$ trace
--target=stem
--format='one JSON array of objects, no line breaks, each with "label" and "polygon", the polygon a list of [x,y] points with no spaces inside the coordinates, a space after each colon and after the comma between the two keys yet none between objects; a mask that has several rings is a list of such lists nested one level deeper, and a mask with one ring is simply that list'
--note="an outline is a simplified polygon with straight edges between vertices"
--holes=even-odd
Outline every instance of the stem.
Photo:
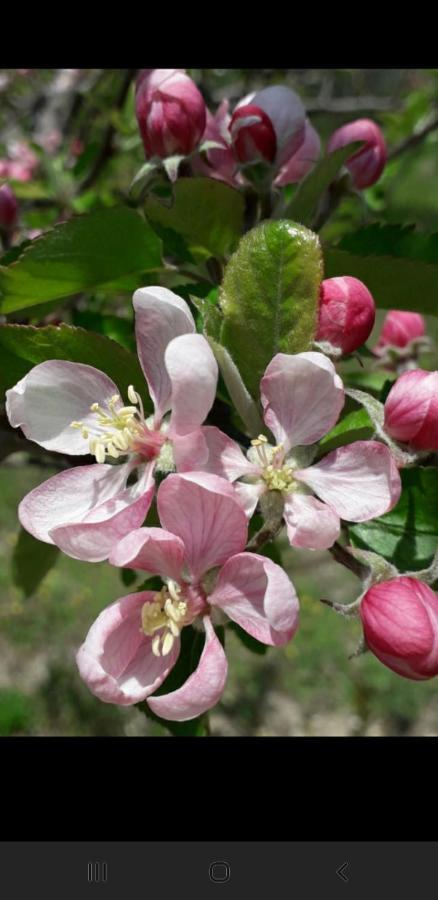
[{"label": "stem", "polygon": [[246,550],[249,551],[256,551],[266,543],[275,539],[282,527],[283,523],[282,517],[280,519],[270,523],[265,523],[262,527],[252,538],[247,545]]},{"label": "stem", "polygon": [[405,152],[415,147],[427,137],[432,132],[438,128],[438,117],[428,123],[422,130],[412,135],[399,144],[395,149],[388,154],[388,161],[395,159]]},{"label": "stem", "polygon": [[336,541],[329,550],[329,551],[335,560],[350,570],[361,580],[365,579],[369,572],[368,567],[364,565],[358,560],[345,548]]},{"label": "stem", "polygon": [[[92,168],[80,186],[79,193],[84,191],[91,187],[100,174],[107,161],[110,159],[114,152],[113,143],[113,139],[115,131],[114,123],[110,123],[105,131],[102,145],[98,155]],[[124,74],[119,93],[115,101],[114,108],[120,110],[123,106],[133,77],[137,69],[128,69]]]}]

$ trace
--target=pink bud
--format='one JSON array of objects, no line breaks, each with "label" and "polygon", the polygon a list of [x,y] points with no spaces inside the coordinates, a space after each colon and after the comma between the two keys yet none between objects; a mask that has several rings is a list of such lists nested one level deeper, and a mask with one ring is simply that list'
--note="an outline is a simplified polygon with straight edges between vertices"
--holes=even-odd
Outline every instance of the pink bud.
[{"label": "pink bud", "polygon": [[421,680],[430,678],[438,674],[438,599],[432,589],[416,578],[402,576],[375,585],[367,591],[361,602],[360,611],[366,641],[369,648],[381,662],[397,673],[413,680]]},{"label": "pink bud", "polygon": [[276,155],[277,145],[275,132],[269,116],[260,108],[253,103],[236,109],[231,119],[230,128],[232,143],[237,159],[242,163],[250,163],[260,161],[272,163]]},{"label": "pink bud", "polygon": [[319,159],[321,147],[321,142],[318,134],[311,124],[309,120],[306,120],[304,141],[297,151],[293,153],[283,166],[275,180],[274,184],[277,186],[282,186],[292,183],[296,183],[302,180],[308,173]]},{"label": "pink bud", "polygon": [[155,69],[141,71],[137,79],[136,96],[136,114],[147,158],[156,156],[164,158],[177,154],[188,155],[195,149],[203,135],[206,123],[206,109],[204,101],[194,82],[180,69]]},{"label": "pink bud", "polygon": [[316,339],[320,341],[327,341],[345,353],[351,353],[363,344],[369,336],[373,327],[375,318],[375,305],[372,295],[363,283],[354,277],[344,276],[324,280],[321,285],[319,307],[319,321]]},{"label": "pink bud", "polygon": [[8,184],[3,184],[0,188],[0,228],[8,231],[14,228],[17,218],[18,210],[18,206],[16,198],[12,190]]},{"label": "pink bud", "polygon": [[385,166],[387,153],[384,137],[380,129],[371,119],[360,119],[349,123],[336,130],[332,135],[327,146],[327,152],[331,153],[355,141],[364,141],[366,145],[347,160],[346,165],[351,174],[354,186],[358,189],[363,189],[372,185],[378,180]]},{"label": "pink bud", "polygon": [[379,340],[375,348],[376,353],[382,351],[388,346],[392,346],[403,348],[416,338],[421,337],[425,335],[425,321],[422,315],[414,312],[392,310],[386,314]]},{"label": "pink bud", "polygon": [[275,160],[276,167],[282,167],[301,146],[304,140],[306,116],[304,106],[296,93],[287,87],[280,85],[274,85],[248,96],[237,105],[235,112],[243,106],[254,105],[263,111],[268,117],[273,127],[276,139],[277,150]]},{"label": "pink bud", "polygon": [[409,444],[414,450],[438,450],[438,371],[430,372],[419,369],[404,372],[397,380],[391,389],[386,400],[384,410],[385,414],[384,425],[386,431],[393,439]]},{"label": "pink bud", "polygon": [[233,186],[237,186],[238,182],[236,175],[237,165],[235,157],[232,151],[230,142],[229,123],[231,118],[228,111],[229,101],[224,99],[213,116],[207,108],[206,128],[202,137],[202,142],[211,141],[217,142],[220,146],[195,155],[191,162],[193,171],[197,174],[223,181]]}]

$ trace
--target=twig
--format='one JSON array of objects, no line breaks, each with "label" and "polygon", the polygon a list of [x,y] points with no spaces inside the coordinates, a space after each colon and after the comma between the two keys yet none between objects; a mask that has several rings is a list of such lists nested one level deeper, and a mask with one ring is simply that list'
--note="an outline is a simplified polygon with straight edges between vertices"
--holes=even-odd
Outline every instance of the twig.
[{"label": "twig", "polygon": [[247,545],[246,550],[249,551],[255,551],[257,550],[266,543],[275,539],[282,527],[283,523],[282,518],[280,520],[274,523],[263,525],[261,529],[254,535]]},{"label": "twig", "polygon": [[[107,127],[104,136],[103,143],[92,168],[81,184],[79,190],[80,193],[86,190],[92,185],[99,175],[105,164],[111,157],[114,151],[113,144],[113,139],[115,131],[115,125],[111,122]],[[116,109],[122,109],[131,83],[136,71],[135,69],[129,69],[125,71],[119,93],[114,105]]]},{"label": "twig", "polygon": [[388,161],[398,158],[400,155],[416,146],[421,142],[432,132],[438,128],[438,118],[431,121],[421,130],[410,136],[402,142],[388,154]]},{"label": "twig", "polygon": [[364,565],[358,560],[345,548],[336,541],[329,550],[329,551],[335,560],[354,573],[358,578],[363,579],[368,575],[368,567]]}]

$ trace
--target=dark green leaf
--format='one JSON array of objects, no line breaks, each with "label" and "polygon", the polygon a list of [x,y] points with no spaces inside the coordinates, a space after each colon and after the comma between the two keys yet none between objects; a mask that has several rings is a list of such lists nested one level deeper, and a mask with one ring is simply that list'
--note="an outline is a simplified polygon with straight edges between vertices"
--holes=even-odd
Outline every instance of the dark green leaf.
[{"label": "dark green leaf", "polygon": [[174,186],[174,201],[171,207],[163,205],[159,200],[148,198],[145,207],[146,214],[153,225],[157,224],[178,233],[184,238],[191,254],[197,258],[207,258],[211,256],[225,257],[234,249],[242,231],[244,204],[242,194],[222,182],[207,178],[180,178]]},{"label": "dark green leaf", "polygon": [[374,428],[370,418],[365,409],[361,409],[350,412],[319,442],[323,455],[341,446],[348,444],[357,440],[368,440],[374,435]]},{"label": "dark green leaf", "polygon": [[297,353],[308,349],[315,334],[317,308],[322,271],[321,249],[317,235],[303,226],[287,221],[266,221],[247,233],[242,239],[237,250],[228,263],[220,293],[220,306],[224,317],[220,337],[221,343],[227,347],[242,376],[244,383],[254,398],[258,398],[260,379],[267,365],[276,353]]},{"label": "dark green leaf", "polygon": [[312,224],[313,219],[319,199],[333,182],[347,159],[353,155],[362,146],[362,142],[354,142],[323,157],[300,183],[298,188],[285,212],[284,216],[308,226]]},{"label": "dark green leaf", "polygon": [[93,331],[106,336],[116,341],[128,350],[136,353],[136,345],[133,322],[114,315],[104,315],[87,311],[73,310],[73,324],[89,331]]},{"label": "dark green leaf", "polygon": [[54,299],[58,299],[105,284],[131,274],[159,268],[161,264],[161,247],[159,239],[150,226],[136,211],[125,206],[94,210],[91,214],[76,217],[48,231],[35,240],[24,250],[16,261],[7,266],[0,266],[1,312],[6,313],[25,308]]},{"label": "dark green leaf", "polygon": [[349,532],[353,545],[375,552],[392,562],[402,571],[421,569],[429,565],[438,546],[438,468],[420,468],[406,469],[401,472],[403,489],[401,498],[394,510],[379,518],[365,523],[349,526]]},{"label": "dark green leaf", "polygon": [[22,590],[25,597],[30,597],[37,589],[48,571],[55,565],[60,551],[56,546],[37,540],[21,527],[12,556],[12,571],[14,583]]}]

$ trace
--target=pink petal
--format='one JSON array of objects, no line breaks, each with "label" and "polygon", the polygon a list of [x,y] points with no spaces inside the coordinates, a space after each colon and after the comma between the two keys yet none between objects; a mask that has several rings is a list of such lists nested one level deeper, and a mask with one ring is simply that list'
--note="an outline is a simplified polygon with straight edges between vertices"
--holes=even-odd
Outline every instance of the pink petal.
[{"label": "pink petal", "polygon": [[171,383],[171,400],[172,412],[170,422],[170,433],[183,435],[192,432],[200,426],[207,416],[215,399],[218,374],[218,366],[212,351],[206,339],[201,334],[186,334],[173,339],[167,346],[164,357],[166,367]]},{"label": "pink petal", "polygon": [[286,522],[288,539],[291,545],[311,550],[324,550],[332,546],[339,536],[340,532],[340,525],[339,516],[328,506],[309,494],[293,493],[287,496],[284,509],[284,517]]},{"label": "pink petal", "polygon": [[187,564],[196,581],[209,569],[225,562],[228,557],[244,549],[247,539],[247,517],[236,500],[232,484],[214,475],[205,473],[188,473],[183,475],[175,474],[169,475],[159,488],[157,502],[159,515],[162,526],[182,539],[185,547]]},{"label": "pink petal", "polygon": [[95,562],[107,559],[114,545],[130,532],[142,525],[151,505],[155,491],[155,485],[151,475],[153,468],[153,463],[145,467],[145,475],[142,480],[144,484],[143,492],[139,491],[138,484],[133,485],[94,509],[79,523],[61,525],[51,530],[50,535],[54,543],[64,552],[73,558],[91,562]]},{"label": "pink petal", "polygon": [[382,515],[394,507],[400,497],[401,485],[399,473],[390,450],[384,445],[376,441],[358,441],[353,444],[343,446],[325,456],[320,462],[306,469],[296,471],[293,476],[313,489],[341,518],[355,522],[362,522]]},{"label": "pink petal", "polygon": [[299,605],[294,588],[283,569],[264,556],[251,553],[240,553],[230,558],[221,569],[213,592],[208,598],[209,604],[219,607],[234,621],[257,640],[270,645],[278,645],[286,643],[295,632],[298,626]]},{"label": "pink petal", "polygon": [[80,429],[71,428],[72,421],[80,421],[91,427],[94,431],[98,430],[96,414],[90,411],[90,407],[95,401],[104,406],[113,395],[118,394],[118,388],[108,376],[91,366],[62,360],[50,360],[37,365],[7,393],[6,409],[12,427],[20,426],[25,436],[46,449],[74,455],[84,455],[90,453],[88,442],[82,435]]},{"label": "pink petal", "polygon": [[344,404],[344,394],[342,382],[330,360],[319,352],[305,352],[295,355],[277,354],[268,366],[261,382],[261,398],[264,411],[264,420],[274,435],[278,443],[282,443],[286,450],[295,447],[314,443],[323,437],[335,424]]},{"label": "pink petal", "polygon": [[266,484],[262,481],[255,484],[249,484],[242,482],[238,482],[234,483],[234,491],[239,503],[249,519],[251,518],[254,513],[261,496],[266,493],[267,489]]},{"label": "pink petal", "polygon": [[143,570],[161,576],[171,578],[178,582],[181,578],[181,571],[185,557],[184,545],[180,538],[161,528],[140,528],[133,531],[121,540],[113,549],[108,560],[114,566]]},{"label": "pink petal", "polygon": [[197,669],[180,688],[168,694],[148,699],[148,704],[154,713],[162,718],[177,721],[187,721],[201,715],[215,705],[219,700],[224,690],[228,668],[226,657],[222,646],[216,635],[209,617],[205,616],[203,620],[206,633],[206,642]]},{"label": "pink petal", "polygon": [[22,526],[36,538],[49,543],[53,543],[50,532],[59,525],[81,521],[95,506],[99,506],[120,493],[125,487],[132,466],[126,465],[116,466],[104,464],[94,464],[86,466],[79,466],[62,472],[52,477],[26,495],[19,505],[19,518]]},{"label": "pink petal", "polygon": [[170,653],[165,656],[155,656],[152,651],[152,638],[143,634],[141,627],[141,610],[145,602],[153,602],[154,592],[139,592],[123,597],[102,611],[89,631],[84,643],[79,650],[76,658],[80,674],[92,693],[104,702],[122,705],[130,705],[140,702],[160,686],[175,664],[179,654],[180,643],[176,640]]},{"label": "pink petal", "polygon": [[135,313],[136,333],[138,356],[149,387],[150,394],[153,400],[158,421],[169,410],[171,399],[171,382],[164,361],[164,353],[171,340],[179,335],[195,332],[195,324],[188,306],[185,301],[167,288],[155,286],[138,289],[134,294],[133,301]]},{"label": "pink petal", "polygon": [[260,472],[257,467],[248,461],[238,444],[217,428],[213,426],[205,426],[183,437],[175,436],[173,440],[173,445],[175,461],[178,472],[203,471],[212,473],[231,481],[245,475],[256,475]]}]

